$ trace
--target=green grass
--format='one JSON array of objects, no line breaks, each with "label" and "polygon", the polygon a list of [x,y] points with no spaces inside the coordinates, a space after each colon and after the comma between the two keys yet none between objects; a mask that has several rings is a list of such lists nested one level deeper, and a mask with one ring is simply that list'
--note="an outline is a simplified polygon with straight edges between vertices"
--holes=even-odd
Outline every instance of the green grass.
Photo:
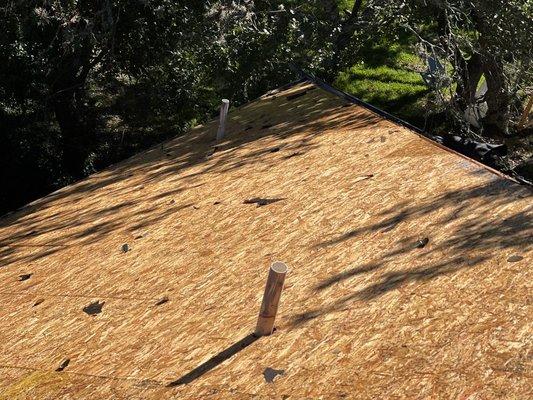
[{"label": "green grass", "polygon": [[425,99],[429,91],[419,73],[416,69],[420,70],[424,68],[422,61],[411,51],[408,43],[388,45],[384,44],[367,49],[361,53],[361,62],[340,73],[334,83],[336,87],[397,116],[415,124],[420,123],[424,116],[424,107]]}]

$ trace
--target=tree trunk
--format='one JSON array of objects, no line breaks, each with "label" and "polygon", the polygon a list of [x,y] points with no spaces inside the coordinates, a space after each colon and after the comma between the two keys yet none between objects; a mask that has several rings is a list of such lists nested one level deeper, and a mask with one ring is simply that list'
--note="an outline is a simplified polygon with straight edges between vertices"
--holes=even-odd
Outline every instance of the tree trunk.
[{"label": "tree trunk", "polygon": [[465,58],[457,42],[450,40],[450,34],[447,20],[448,16],[443,10],[439,10],[437,17],[437,29],[440,43],[445,50],[453,56],[453,66],[459,77],[457,83],[457,87],[455,93],[455,100],[459,109],[464,112],[468,106],[474,103],[477,86],[482,75],[482,61],[479,53],[475,53],[468,59]]},{"label": "tree trunk", "polygon": [[362,5],[362,0],[355,0],[353,7],[349,16],[342,24],[341,31],[337,38],[335,45],[337,52],[341,50],[348,44],[355,32],[356,27],[356,23],[358,20],[359,13],[361,9]]},{"label": "tree trunk", "polygon": [[461,56],[460,58],[456,57],[459,61],[458,72],[460,76],[456,91],[456,99],[461,110],[464,111],[470,105],[475,104],[477,87],[483,73],[481,56],[475,52],[467,61]]},{"label": "tree trunk", "polygon": [[348,45],[354,34],[356,29],[356,25],[362,5],[362,0],[355,0],[351,12],[347,18],[341,22],[340,30],[333,43],[333,52],[332,57],[326,71],[326,80],[332,80],[340,69],[342,68],[342,53],[346,46]]},{"label": "tree trunk", "polygon": [[482,119],[482,123],[484,134],[491,137],[501,137],[507,135],[510,121],[510,112],[511,96],[509,90],[509,83],[504,72],[504,63],[502,58],[498,54],[498,49],[490,45],[493,41],[493,33],[490,28],[490,21],[476,12],[473,15],[473,20],[479,33],[479,43],[481,50],[481,56],[482,70],[486,80],[487,86],[487,92],[485,96],[488,108],[486,116]]},{"label": "tree trunk", "polygon": [[76,178],[82,178],[84,168],[89,152],[89,144],[88,132],[86,128],[80,111],[76,101],[75,91],[67,89],[56,94],[53,100],[53,107],[56,118],[61,130],[63,144],[62,153],[63,166],[66,172]]},{"label": "tree trunk", "polygon": [[487,114],[482,121],[484,131],[488,136],[497,137],[505,136],[508,132],[510,116],[510,103],[511,103],[508,83],[504,74],[504,69],[502,60],[498,59],[492,54],[485,54],[482,61],[483,65],[483,72],[486,78],[487,86],[486,100],[488,108]]}]

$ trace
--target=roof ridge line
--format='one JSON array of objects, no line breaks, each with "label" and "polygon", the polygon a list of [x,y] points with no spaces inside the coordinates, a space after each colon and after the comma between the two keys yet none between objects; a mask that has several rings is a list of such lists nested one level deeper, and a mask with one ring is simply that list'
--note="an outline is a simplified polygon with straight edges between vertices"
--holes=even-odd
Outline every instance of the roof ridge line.
[{"label": "roof ridge line", "polygon": [[412,131],[423,139],[436,146],[442,149],[455,154],[475,164],[480,166],[501,177],[526,187],[532,188],[533,186],[529,181],[508,175],[484,163],[446,146],[436,141],[435,136],[414,125],[375,106],[362,100],[357,97],[336,88],[316,76],[301,69],[298,70],[301,76],[322,89],[345,100],[363,107],[376,114],[396,124],[404,127]]}]

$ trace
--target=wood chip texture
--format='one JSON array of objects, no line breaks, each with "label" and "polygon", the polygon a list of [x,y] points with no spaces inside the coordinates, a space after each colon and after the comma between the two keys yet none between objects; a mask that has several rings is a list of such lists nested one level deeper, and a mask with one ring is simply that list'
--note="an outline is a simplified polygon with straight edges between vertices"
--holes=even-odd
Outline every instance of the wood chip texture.
[{"label": "wood chip texture", "polygon": [[[346,106],[345,101],[309,83],[299,83],[230,111],[224,140],[215,144],[216,120],[54,193],[0,219],[0,399],[331,399],[532,399],[532,190],[356,105]],[[252,337],[270,264],[277,259],[289,265],[274,334],[256,339]],[[95,316],[82,311],[94,303],[105,304]],[[267,199],[264,205],[246,204],[245,199]],[[61,372],[55,371],[66,358],[70,361]],[[283,371],[271,376],[265,377],[265,371]],[[31,274],[31,279],[20,281],[22,274]],[[416,243],[427,237],[425,247]]]}]

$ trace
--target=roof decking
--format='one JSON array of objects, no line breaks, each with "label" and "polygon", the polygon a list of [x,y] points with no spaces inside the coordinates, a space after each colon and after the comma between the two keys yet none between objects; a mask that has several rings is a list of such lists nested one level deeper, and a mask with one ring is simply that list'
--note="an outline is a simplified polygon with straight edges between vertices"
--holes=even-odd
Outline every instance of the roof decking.
[{"label": "roof decking", "polygon": [[[301,83],[230,112],[226,139],[212,152],[216,121],[43,198],[0,221],[0,399],[39,398],[284,398],[525,398],[531,395],[532,192],[463,157],[442,148],[408,130],[307,83]],[[253,341],[248,336],[254,329],[268,267],[274,259],[286,262],[289,268],[274,335]],[[105,302],[100,314],[88,315],[82,309],[94,301]],[[278,200],[260,207],[242,201],[256,197]],[[71,361],[62,373],[54,371],[66,357]],[[185,376],[188,384],[166,387]],[[424,248],[415,245],[422,238],[430,239]],[[286,98],[307,89],[305,96]],[[19,275],[32,273],[30,279],[20,280]],[[166,295],[170,301],[156,305]]]}]

